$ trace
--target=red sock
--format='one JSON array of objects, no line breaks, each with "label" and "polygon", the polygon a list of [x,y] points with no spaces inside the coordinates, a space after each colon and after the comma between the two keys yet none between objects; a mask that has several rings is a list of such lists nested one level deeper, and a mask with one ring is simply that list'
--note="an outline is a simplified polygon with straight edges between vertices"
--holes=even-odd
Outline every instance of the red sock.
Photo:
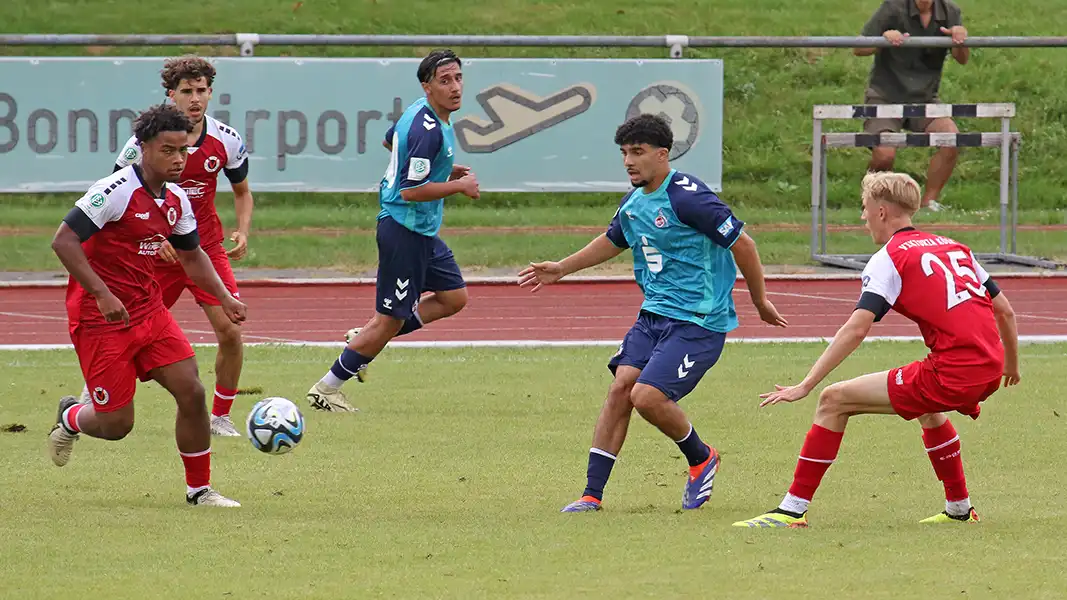
[{"label": "red sock", "polygon": [[224,416],[229,414],[233,403],[237,393],[237,389],[227,389],[220,386],[216,385],[213,402],[212,416]]},{"label": "red sock", "polygon": [[210,485],[210,448],[201,452],[189,453],[179,452],[185,468],[187,486],[194,489],[206,487]]},{"label": "red sock", "polygon": [[788,493],[805,500],[811,501],[825,473],[836,458],[843,436],[843,432],[835,432],[818,425],[813,424],[805,439],[794,475],[794,479]]},{"label": "red sock", "polygon": [[923,441],[930,460],[938,479],[942,481],[945,489],[946,499],[951,502],[963,500],[969,497],[966,484],[961,455],[961,444],[957,433],[950,421],[946,421],[942,426],[935,428],[922,430]]},{"label": "red sock", "polygon": [[76,404],[64,411],[62,418],[62,423],[66,430],[73,433],[79,433],[81,430],[77,422],[77,414],[88,405]]}]

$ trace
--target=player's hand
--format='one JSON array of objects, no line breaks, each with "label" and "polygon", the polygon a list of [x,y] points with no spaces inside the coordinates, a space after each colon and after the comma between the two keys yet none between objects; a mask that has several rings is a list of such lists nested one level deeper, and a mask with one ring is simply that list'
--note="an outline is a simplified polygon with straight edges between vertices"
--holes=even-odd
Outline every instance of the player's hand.
[{"label": "player's hand", "polygon": [[476,176],[472,173],[468,172],[457,180],[461,185],[461,192],[465,195],[473,199],[477,199],[480,197],[479,184]]},{"label": "player's hand", "polygon": [[537,292],[545,285],[557,282],[565,275],[561,263],[557,262],[547,261],[546,262],[532,263],[520,272],[518,283],[520,287],[526,288],[532,286],[531,292]]},{"label": "player's hand", "polygon": [[761,320],[768,324],[784,328],[788,326],[787,320],[779,314],[775,306],[770,301],[765,299],[760,303],[756,303],[755,306],[760,316]]},{"label": "player's hand", "polygon": [[231,322],[238,325],[245,321],[247,309],[246,305],[231,296],[228,295],[221,300],[221,305],[226,315]]},{"label": "player's hand", "polygon": [[176,251],[169,241],[165,240],[161,244],[158,252],[158,256],[167,262],[172,263],[178,261],[178,255]]},{"label": "player's hand", "polygon": [[227,257],[233,260],[241,260],[247,253],[247,235],[239,231],[234,231],[230,237],[230,240],[236,244],[235,247],[226,252]]},{"label": "player's hand", "polygon": [[961,25],[958,25],[951,28],[951,29],[943,27],[940,28],[941,33],[951,36],[954,44],[961,45],[966,41],[968,34],[966,28]]},{"label": "player's hand", "polygon": [[910,37],[910,34],[901,32],[897,30],[888,30],[883,33],[883,37],[894,46],[898,47],[902,45],[904,41]]},{"label": "player's hand", "polygon": [[458,180],[472,172],[470,166],[460,165],[457,164],[453,166],[449,181]]},{"label": "player's hand", "polygon": [[794,402],[807,396],[811,390],[805,384],[800,384],[793,386],[785,386],[775,385],[776,392],[764,393],[759,396],[762,400],[759,406],[762,407],[783,402]]},{"label": "player's hand", "polygon": [[130,318],[126,309],[120,300],[115,295],[110,292],[106,293],[96,298],[97,306],[99,310],[107,322],[112,323],[121,321],[128,327]]},{"label": "player's hand", "polygon": [[1003,384],[1006,387],[1013,386],[1019,384],[1021,380],[1021,375],[1017,366],[1005,365],[1003,376],[1004,377]]}]

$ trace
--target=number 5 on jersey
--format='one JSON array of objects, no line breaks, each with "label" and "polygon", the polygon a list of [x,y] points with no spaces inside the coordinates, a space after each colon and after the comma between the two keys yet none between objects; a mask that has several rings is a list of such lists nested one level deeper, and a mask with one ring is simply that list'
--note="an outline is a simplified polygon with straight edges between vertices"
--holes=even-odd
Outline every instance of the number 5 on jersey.
[{"label": "number 5 on jersey", "polygon": [[[921,258],[921,265],[925,275],[930,276],[934,274],[933,265],[937,265],[944,274],[946,285],[947,306],[948,310],[976,296],[980,297],[986,295],[986,289],[973,269],[959,262],[969,257],[965,252],[956,250],[947,253],[954,272],[963,281],[965,289],[957,291],[955,279],[949,269],[939,257],[932,253],[924,253]],[[971,284],[968,279],[972,280],[976,285]]]}]

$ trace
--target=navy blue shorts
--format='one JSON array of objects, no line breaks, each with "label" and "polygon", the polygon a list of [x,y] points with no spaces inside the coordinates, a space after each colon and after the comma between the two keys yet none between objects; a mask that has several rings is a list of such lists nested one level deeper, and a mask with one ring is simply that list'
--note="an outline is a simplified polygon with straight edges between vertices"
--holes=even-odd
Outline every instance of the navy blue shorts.
[{"label": "navy blue shorts", "polygon": [[641,311],[636,322],[626,335],[618,351],[607,365],[614,375],[618,366],[631,366],[642,370],[637,382],[657,388],[673,401],[677,402],[693,390],[707,371],[718,361],[724,346],[726,334],[711,331],[695,324]]},{"label": "navy blue shorts", "polygon": [[403,320],[410,318],[416,311],[420,295],[424,292],[460,289],[466,286],[452,252],[442,239],[436,236],[430,237],[413,232],[390,217],[386,216],[378,221],[376,237],[378,252],[376,311],[381,314]]}]

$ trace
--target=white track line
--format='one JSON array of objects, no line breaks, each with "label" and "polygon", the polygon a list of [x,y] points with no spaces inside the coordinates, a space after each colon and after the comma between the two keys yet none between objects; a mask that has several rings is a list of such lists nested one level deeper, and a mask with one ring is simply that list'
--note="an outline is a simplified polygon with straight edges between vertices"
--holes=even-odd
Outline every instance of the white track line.
[{"label": "white track line", "polygon": [[43,315],[26,313],[12,312],[0,312],[0,316],[7,316],[21,318],[29,318],[45,320],[50,320],[67,321],[67,317],[60,317],[48,315]]},{"label": "white track line", "polygon": [[[571,341],[519,340],[426,341],[420,342],[391,342],[388,347],[399,348],[434,348],[439,349],[462,348],[549,348],[572,347],[617,347],[622,340],[575,340]],[[740,338],[728,339],[726,343],[761,344],[822,343],[828,343],[833,338],[827,337],[796,337],[794,338]],[[259,347],[309,347],[338,349],[343,346],[343,342],[297,341],[298,342],[263,343],[255,342],[244,345]],[[11,344],[0,346],[0,351],[69,350],[74,348],[69,344]],[[1021,343],[1032,344],[1063,343],[1067,342],[1067,335],[1024,335],[1019,338]],[[923,341],[920,336],[872,336],[865,340],[869,342],[912,342]],[[196,347],[213,347],[217,344],[203,343],[195,343]]]}]

